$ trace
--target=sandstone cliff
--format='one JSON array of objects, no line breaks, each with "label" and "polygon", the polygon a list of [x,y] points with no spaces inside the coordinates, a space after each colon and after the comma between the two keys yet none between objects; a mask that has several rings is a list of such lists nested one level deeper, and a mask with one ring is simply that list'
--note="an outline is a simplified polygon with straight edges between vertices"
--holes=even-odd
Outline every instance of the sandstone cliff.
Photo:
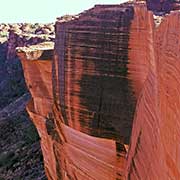
[{"label": "sandstone cliff", "polygon": [[[41,140],[41,148],[44,155],[44,162],[47,175],[50,173],[49,180],[53,174],[55,179],[57,179],[55,168],[56,164],[53,148],[53,142],[49,133],[49,132],[53,127],[50,117],[52,110],[53,101],[52,90],[52,63],[53,55],[52,51],[53,47],[53,43],[49,44],[44,43],[40,45],[27,48],[18,48],[18,54],[21,59],[22,65],[24,70],[24,74],[26,81],[27,86],[33,98],[32,98],[27,107],[27,110],[37,129],[39,133]],[[48,126],[50,130],[48,132]]]},{"label": "sandstone cliff", "polygon": [[[166,1],[158,2],[162,6],[158,10],[155,1],[148,1],[147,5],[141,2],[133,3],[126,3],[119,5],[99,5],[78,15],[59,19],[56,23],[56,35],[54,53],[50,49],[39,50],[37,46],[33,49],[23,49],[18,53],[22,62],[27,85],[32,95],[32,99],[27,107],[29,114],[37,128],[41,139],[41,145],[43,152],[46,172],[48,179],[57,180],[65,179],[82,180],[86,179],[107,180],[121,180],[125,179],[136,180],[155,179],[159,180],[172,179],[178,180],[180,176],[180,146],[178,141],[179,137],[180,102],[179,95],[179,47],[179,11],[175,11],[165,16],[158,16],[174,10],[174,3]],[[50,53],[51,56],[44,56]]]},{"label": "sandstone cliff", "polygon": [[[179,106],[180,101],[179,98],[179,86],[180,84],[178,80],[180,64],[179,63],[179,55],[178,51],[179,45],[179,12],[172,12],[164,18],[160,25],[156,29],[154,24],[152,14],[147,12],[146,8],[135,7],[135,15],[139,22],[141,21],[149,25],[144,28],[151,33],[148,37],[148,42],[150,49],[145,54],[146,60],[150,60],[148,67],[148,74],[139,98],[136,110],[136,115],[133,124],[133,132],[131,138],[131,143],[130,150],[128,154],[128,175],[129,179],[158,179],[174,179],[178,180],[180,176],[180,168],[179,164],[180,160],[179,137],[179,121],[180,117]],[[142,20],[146,18],[146,22]]]}]

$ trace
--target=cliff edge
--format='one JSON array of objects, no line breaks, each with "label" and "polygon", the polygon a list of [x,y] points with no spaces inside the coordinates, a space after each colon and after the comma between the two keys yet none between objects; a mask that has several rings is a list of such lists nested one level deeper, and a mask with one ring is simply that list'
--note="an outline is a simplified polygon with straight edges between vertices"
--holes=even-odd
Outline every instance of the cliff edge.
[{"label": "cliff edge", "polygon": [[37,128],[41,139],[41,145],[44,157],[45,168],[48,179],[57,180],[65,179],[80,180],[88,179],[97,180],[122,180],[126,179],[133,180],[155,179],[159,180],[170,179],[178,180],[180,176],[180,163],[179,126],[180,113],[179,108],[180,103],[179,94],[180,83],[178,79],[180,75],[179,70],[179,17],[180,12],[176,10],[178,6],[174,6],[174,2],[158,1],[160,8],[154,5],[155,1],[146,2],[126,3],[118,5],[98,5],[76,16],[58,18],[56,25],[56,31],[55,46],[43,49],[38,48],[18,49],[18,53],[22,63],[27,86],[31,92],[32,98],[27,107],[29,114]]}]

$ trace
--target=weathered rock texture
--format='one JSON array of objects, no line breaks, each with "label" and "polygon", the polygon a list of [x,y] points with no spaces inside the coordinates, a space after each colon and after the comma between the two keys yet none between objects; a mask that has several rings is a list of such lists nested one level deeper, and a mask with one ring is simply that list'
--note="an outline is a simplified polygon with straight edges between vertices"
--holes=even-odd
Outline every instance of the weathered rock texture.
[{"label": "weathered rock texture", "polygon": [[[124,178],[125,154],[124,142],[128,144],[131,132],[133,116],[135,109],[136,98],[132,89],[132,85],[128,75],[128,46],[130,22],[133,17],[133,8],[128,5],[97,6],[84,13],[77,17],[73,17],[68,21],[61,19],[56,23],[56,32],[57,36],[55,44],[55,54],[53,64],[53,73],[51,76],[51,62],[40,57],[39,60],[32,60],[32,58],[28,58],[28,52],[19,53],[20,58],[21,57],[27,83],[33,98],[27,108],[30,115],[36,125],[40,135],[47,175],[49,179],[102,179],[106,180],[119,178],[120,179]],[[52,110],[53,101],[54,99],[54,105]],[[53,83],[53,92],[51,88]],[[53,76],[53,81],[50,80]]]},{"label": "weathered rock texture", "polygon": [[[147,68],[149,68],[143,88],[139,97],[136,109],[136,114],[133,125],[133,133],[132,133],[130,150],[128,154],[128,175],[129,179],[158,179],[171,179],[178,180],[180,176],[180,162],[179,127],[180,112],[179,111],[180,104],[179,93],[179,89],[180,83],[178,79],[180,75],[179,68],[180,68],[179,55],[179,31],[180,27],[179,20],[180,15],[178,11],[167,15],[157,29],[155,27],[152,14],[147,11],[145,7],[135,7],[135,17],[138,22],[142,22],[140,27],[144,27],[145,31],[149,32],[149,36],[146,36],[149,48],[149,49],[144,55],[144,59],[148,60]],[[131,51],[137,50],[132,47]],[[141,44],[141,41],[137,42]]]},{"label": "weathered rock texture", "polygon": [[[27,107],[27,110],[37,129],[39,133],[41,140],[41,145],[42,151],[44,155],[44,161],[46,172],[52,174],[56,177],[56,162],[54,156],[53,145],[53,141],[49,133],[53,125],[51,121],[51,114],[53,102],[52,89],[52,58],[53,53],[52,52],[53,46],[49,46],[49,44],[45,44],[45,46],[41,45],[36,46],[27,48],[18,48],[18,54],[21,59],[22,65],[24,70],[24,74],[26,81],[27,86],[33,98],[32,98]],[[51,180],[50,176],[47,177]],[[50,130],[47,130],[49,126]]]},{"label": "weathered rock texture", "polygon": [[147,5],[148,9],[158,12],[166,12],[164,13],[169,12],[171,11],[173,6],[174,0],[147,0]]},{"label": "weathered rock texture", "polygon": [[[178,180],[180,176],[180,167],[179,122],[180,117],[179,80],[179,35],[180,25],[179,21],[180,13],[176,11],[162,18],[156,25],[158,17],[153,16],[153,12],[148,11],[145,3],[127,3],[120,5],[98,5],[93,8],[78,15],[64,18],[59,18],[56,24],[56,33],[54,57],[44,58],[43,54],[48,50],[41,52],[35,49],[31,55],[26,51],[19,53],[21,57],[27,84],[33,97],[27,108],[30,115],[37,128],[41,138],[41,144],[44,156],[46,172],[48,179],[79,180],[89,179],[100,180],[118,180],[125,179],[136,180],[155,179],[159,180],[170,179]],[[163,12],[169,12],[173,7],[168,10],[164,9]],[[129,151],[127,145],[131,138]],[[152,5],[156,1],[151,1]],[[133,130],[131,135],[132,123]]]},{"label": "weathered rock texture", "polygon": [[50,41],[50,42],[54,40],[54,36],[53,35],[43,34],[35,35],[37,34],[31,34],[20,32],[17,33],[17,32],[13,30],[9,30],[8,48],[7,57],[8,60],[13,59],[15,56],[16,58],[16,48],[19,47],[29,46],[38,44],[43,42]]},{"label": "weathered rock texture", "polygon": [[[55,101],[62,114],[64,123],[72,128],[87,134],[100,137],[105,137],[119,139],[122,135],[122,141],[128,142],[130,136],[130,132],[136,99],[132,91],[131,83],[128,78],[127,66],[128,62],[128,46],[130,22],[133,17],[133,10],[131,6],[120,5],[116,6],[103,6],[99,5],[83,14],[73,20],[62,22],[64,20],[59,20],[56,25],[56,31],[57,37],[56,39],[54,68],[55,86],[54,92],[55,94]],[[124,106],[125,102],[127,106]]]},{"label": "weathered rock texture", "polygon": [[[114,5],[104,6],[98,5],[73,19],[68,21],[61,19],[56,23],[56,32],[57,36],[55,44],[55,54],[53,74],[55,82],[54,91],[56,107],[60,116],[59,125],[61,136],[63,135],[62,144],[58,144],[55,149],[64,160],[60,162],[62,180],[67,177],[75,179],[109,179],[123,178],[122,166],[123,158],[121,153],[125,151],[124,147],[124,143],[128,143],[130,137],[133,115],[135,110],[136,98],[132,89],[132,84],[128,77],[128,46],[130,22],[133,17],[133,8],[127,4],[125,5]],[[68,166],[71,162],[72,166]],[[82,137],[79,140],[78,136]],[[62,155],[67,153],[67,156]]]}]

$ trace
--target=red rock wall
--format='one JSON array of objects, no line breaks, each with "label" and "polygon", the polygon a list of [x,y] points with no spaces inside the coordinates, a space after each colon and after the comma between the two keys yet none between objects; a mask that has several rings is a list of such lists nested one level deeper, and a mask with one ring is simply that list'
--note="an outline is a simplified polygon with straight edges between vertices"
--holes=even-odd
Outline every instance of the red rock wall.
[{"label": "red rock wall", "polygon": [[[99,137],[118,138],[122,137],[122,141],[127,143],[130,136],[132,122],[136,99],[132,90],[131,82],[128,78],[127,72],[128,56],[127,58],[128,48],[129,28],[133,14],[132,8],[128,5],[114,6],[97,6],[83,14],[80,17],[68,22],[57,22],[56,27],[56,32],[57,36],[56,40],[55,51],[54,73],[56,85],[54,90],[56,102],[61,111],[63,118],[65,124],[79,131]],[[123,106],[125,102],[127,106]]]},{"label": "red rock wall", "polygon": [[78,17],[73,20],[65,21],[62,19],[56,23],[56,31],[55,54],[53,70],[53,78],[55,106],[56,117],[54,117],[56,125],[56,129],[60,137],[61,144],[56,143],[54,150],[59,162],[59,178],[66,179],[95,179],[99,180],[104,179],[124,179],[124,168],[126,163],[125,154],[124,143],[128,143],[130,135],[133,116],[136,100],[130,79],[128,76],[128,59],[127,55],[128,51],[129,29],[130,24],[133,17],[133,10],[130,3],[125,5],[103,6],[97,6],[83,13]]},{"label": "red rock wall", "polygon": [[153,22],[152,13],[149,11],[145,10],[147,5],[143,4],[138,4],[138,5],[134,10],[134,14],[135,14],[132,22],[131,23],[131,27],[129,41],[129,46],[128,57],[129,61],[128,66],[128,76],[131,81],[132,79],[132,84],[137,98],[138,98],[148,74],[152,55],[152,37],[153,35],[152,30]]},{"label": "red rock wall", "polygon": [[180,179],[180,141],[179,143],[180,135],[180,126],[179,122],[180,118],[180,84],[179,77],[180,79],[180,63],[179,59],[180,55],[179,53],[180,41],[180,14],[178,11],[170,14],[156,31],[155,34],[155,44],[157,63],[158,87],[158,91],[157,93],[158,97],[157,101],[159,112],[160,119],[159,123],[160,125],[159,130],[160,128],[161,151],[164,155],[164,160],[163,165],[166,177],[168,177],[171,179]]},{"label": "red rock wall", "polygon": [[[180,75],[179,68],[180,68],[179,55],[178,53],[179,49],[179,12],[173,12],[163,20],[159,27],[155,28],[151,18],[148,22],[147,16],[143,16],[138,13],[135,14],[136,17],[144,19],[145,23],[149,23],[149,27],[147,30],[153,34],[149,37],[149,41],[151,48],[151,54],[148,53],[144,56],[150,56],[151,63],[150,63],[148,75],[141,91],[136,109],[136,115],[134,120],[130,148],[128,155],[128,170],[127,168],[128,179],[138,180],[151,179],[155,179],[159,180],[170,179],[178,180],[180,177],[180,167],[179,165],[180,159],[179,132],[179,121],[180,117],[179,106],[180,102],[179,95],[179,89],[180,83],[178,79]],[[146,8],[140,12],[146,14]]]},{"label": "red rock wall", "polygon": [[41,141],[41,146],[44,158],[44,162],[46,173],[48,179],[52,179],[52,174],[55,180],[56,178],[57,180],[56,171],[56,162],[53,150],[53,142],[50,135],[49,136],[48,125],[48,121],[51,117],[50,111],[51,113],[52,111],[53,102],[52,89],[52,60],[28,60],[25,53],[18,53],[19,57],[21,58],[21,62],[24,70],[24,74],[27,86],[32,96],[32,100],[29,103],[27,107],[28,114],[29,114],[38,131]]},{"label": "red rock wall", "polygon": [[22,32],[24,31],[16,32],[16,30],[11,30],[10,28],[9,33],[9,35],[7,43],[7,59],[10,60],[14,60],[12,59],[16,57],[16,48],[19,47],[27,47],[29,46],[38,44],[44,42],[50,41],[54,41],[54,37],[53,35],[45,34],[36,34],[26,33]]},{"label": "red rock wall", "polygon": [[[55,123],[61,139],[61,144],[56,143],[54,151],[58,154],[57,161],[60,167],[57,171],[61,172],[60,177],[66,180],[66,176],[70,179],[104,179],[124,179],[124,168],[126,163],[125,154],[124,143],[128,143],[130,135],[133,116],[136,99],[132,86],[131,79],[128,75],[128,56],[129,27],[133,16],[133,10],[130,4],[118,6],[97,6],[89,10],[72,20],[68,21],[61,20],[56,23],[56,30],[55,55],[53,69],[53,78],[55,106],[56,112]],[[105,150],[102,142],[107,145]],[[76,135],[74,137],[70,134],[74,132]],[[82,140],[75,137],[77,136],[82,137]],[[72,148],[68,150],[65,146]],[[91,143],[91,148],[87,145]],[[67,134],[71,135],[69,138]],[[73,157],[76,155],[78,158]]]},{"label": "red rock wall", "polygon": [[[155,26],[152,12],[147,11],[146,4],[138,3],[133,10],[131,4],[112,6],[97,6],[68,21],[59,20],[56,25],[56,37],[55,54],[53,62],[46,60],[29,60],[25,54],[20,54],[27,84],[33,97],[27,108],[40,134],[46,172],[48,179],[57,180],[75,179],[82,180],[86,179],[107,180],[123,179],[136,180],[160,180],[173,179],[178,180],[180,176],[180,166],[179,121],[180,114],[179,110],[180,104],[179,91],[180,83],[179,79],[180,75],[179,48],[179,31],[180,27],[179,12],[174,12],[164,18],[160,26]],[[133,117],[133,128],[130,146],[127,156],[123,145],[129,141]],[[136,112],[135,106],[137,101]]]},{"label": "red rock wall", "polygon": [[[80,180],[89,179],[89,180],[94,179],[100,180],[101,179],[110,180],[114,180],[118,176],[117,172],[121,173],[124,169],[124,165],[123,160],[121,163],[123,163],[117,170],[116,146],[115,141],[101,138],[97,138],[87,135],[67,126],[62,122],[62,118],[59,117],[59,112],[54,108],[54,113],[55,117],[54,118],[56,126],[56,130],[59,138],[54,139],[53,149],[56,159],[56,168],[58,179],[76,179]],[[120,179],[124,178],[122,173]]]}]

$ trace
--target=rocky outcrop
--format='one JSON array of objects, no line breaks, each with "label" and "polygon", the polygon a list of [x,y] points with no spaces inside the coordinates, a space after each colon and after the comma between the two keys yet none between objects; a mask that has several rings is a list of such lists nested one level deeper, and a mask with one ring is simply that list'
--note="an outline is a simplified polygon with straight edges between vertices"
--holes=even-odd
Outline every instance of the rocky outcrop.
[{"label": "rocky outcrop", "polygon": [[149,10],[153,10],[155,12],[160,12],[169,13],[172,9],[174,1],[175,0],[147,0],[147,6]]},{"label": "rocky outcrop", "polygon": [[[132,89],[131,81],[128,76],[128,51],[129,29],[133,15],[133,9],[131,4],[120,5],[104,6],[98,5],[76,17],[69,20],[60,19],[56,24],[56,30],[55,53],[53,73],[53,81],[55,84],[54,88],[56,111],[60,116],[59,120],[55,118],[59,126],[57,127],[61,137],[61,144],[55,145],[55,150],[62,159],[59,166],[62,168],[59,170],[63,180],[67,177],[74,179],[116,179],[124,179],[123,165],[125,167],[125,151],[124,144],[128,143],[131,132],[131,128],[133,116],[135,110],[136,98]],[[68,166],[71,162],[72,166]],[[82,160],[80,163],[80,156]]]},{"label": "rocky outcrop", "polygon": [[[146,6],[144,2],[128,3],[117,5],[99,5],[76,16],[67,16],[59,19],[56,23],[56,35],[54,53],[52,49],[38,49],[38,47],[25,49],[20,49],[19,55],[22,62],[27,85],[32,95],[32,99],[27,106],[29,114],[37,128],[41,139],[41,145],[43,152],[46,172],[48,179],[57,180],[65,179],[82,180],[87,179],[106,180],[125,179],[138,180],[151,179],[163,180],[168,178],[177,180],[180,176],[179,157],[180,146],[178,142],[179,136],[179,106],[180,102],[179,95],[179,49],[179,11],[169,12],[174,9],[169,1],[156,2],[164,7],[163,13],[171,13],[165,16],[154,16],[155,11],[152,7],[159,8],[154,5],[155,1],[148,1]],[[166,3],[170,4],[166,8]]]},{"label": "rocky outcrop", "polygon": [[18,33],[13,30],[9,30],[8,48],[7,57],[9,60],[14,58],[15,56],[16,58],[16,48],[19,47],[29,46],[34,45],[45,42],[50,41],[50,42],[54,40],[54,35],[42,34],[37,35],[35,34],[28,34],[20,32],[18,32]]},{"label": "rocky outcrop", "polygon": [[36,24],[25,23],[21,23],[7,24],[3,23],[1,24],[0,25],[0,42],[2,43],[6,42],[7,44],[7,53],[6,57],[9,61],[11,58],[11,60],[16,57],[16,48],[19,47],[29,46],[37,44],[48,41],[54,41],[55,36],[54,24],[52,23],[46,24],[34,23]]}]

